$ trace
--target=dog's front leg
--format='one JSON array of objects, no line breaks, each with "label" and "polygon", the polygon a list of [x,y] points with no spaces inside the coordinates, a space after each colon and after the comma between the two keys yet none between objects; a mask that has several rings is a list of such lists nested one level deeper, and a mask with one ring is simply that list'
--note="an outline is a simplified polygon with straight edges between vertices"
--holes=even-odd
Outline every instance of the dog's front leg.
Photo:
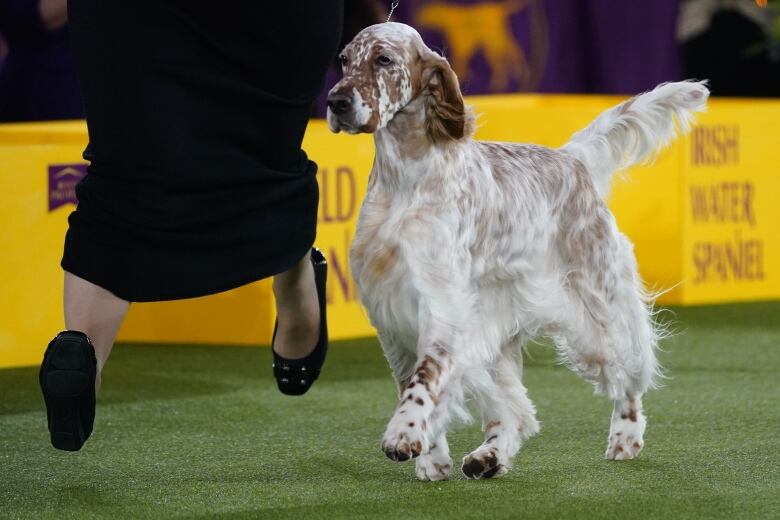
[{"label": "dog's front leg", "polygon": [[443,346],[435,343],[422,351],[410,381],[401,392],[399,404],[392,419],[388,425],[382,441],[382,449],[389,458],[396,461],[409,460],[429,451],[429,440],[432,426],[431,419],[440,400],[442,391],[451,375],[453,367],[452,357]]}]

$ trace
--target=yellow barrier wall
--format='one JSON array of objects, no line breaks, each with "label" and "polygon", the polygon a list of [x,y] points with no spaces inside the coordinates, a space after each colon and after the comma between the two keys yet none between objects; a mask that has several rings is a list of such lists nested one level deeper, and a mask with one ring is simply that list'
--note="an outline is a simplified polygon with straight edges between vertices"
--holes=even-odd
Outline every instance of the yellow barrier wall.
[{"label": "yellow barrier wall", "polygon": [[[696,131],[664,152],[652,166],[637,168],[615,182],[610,201],[621,227],[634,241],[641,272],[652,288],[671,289],[660,301],[678,304],[780,298],[780,205],[774,203],[780,184],[775,171],[780,161],[780,101],[712,100],[710,112],[702,116]],[[38,363],[47,342],[63,326],[61,314],[62,275],[59,265],[66,220],[73,206],[63,203],[71,194],[75,172],[84,165],[80,155],[87,138],[83,122],[48,124],[0,125],[0,237],[5,248],[0,258],[0,367]],[[318,165],[321,196],[317,245],[325,251],[330,264],[328,291],[330,331],[334,339],[367,336],[374,333],[358,303],[348,264],[348,250],[373,157],[372,136],[331,135],[322,121],[313,121],[307,131],[303,146]],[[175,302],[134,304],[119,335],[120,340],[255,345],[269,343],[273,325],[273,304],[269,281],[262,281],[217,295]],[[615,97],[514,95],[468,99],[481,115],[478,139],[529,142],[559,146],[603,110],[621,100]]]},{"label": "yellow barrier wall", "polygon": [[682,168],[683,182],[680,187],[683,204],[681,222],[683,241],[683,303],[709,303],[780,298],[780,174],[780,103],[752,103],[748,101],[719,101],[687,140]]}]

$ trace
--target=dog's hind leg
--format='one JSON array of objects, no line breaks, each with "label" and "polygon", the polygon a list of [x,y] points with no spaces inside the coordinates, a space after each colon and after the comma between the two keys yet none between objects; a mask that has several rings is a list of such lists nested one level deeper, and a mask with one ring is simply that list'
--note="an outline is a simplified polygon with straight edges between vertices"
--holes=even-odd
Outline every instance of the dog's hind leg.
[{"label": "dog's hind leg", "polygon": [[613,460],[622,460],[631,459],[638,456],[644,445],[643,437],[646,426],[646,419],[642,411],[642,397],[647,390],[653,387],[660,370],[655,354],[659,337],[663,335],[652,319],[652,311],[638,285],[630,290],[626,287],[622,292],[617,294],[614,305],[622,310],[624,323],[622,340],[618,345],[622,355],[617,357],[622,368],[626,374],[625,378],[626,382],[623,395],[614,397],[614,404],[605,458]]},{"label": "dog's hind leg", "polygon": [[479,479],[502,475],[508,471],[512,458],[518,451],[522,443],[539,431],[539,425],[535,417],[535,409],[527,394],[527,390],[521,382],[520,355],[519,347],[512,346],[518,356],[518,362],[513,357],[510,348],[503,348],[503,355],[493,367],[491,384],[482,388],[478,397],[482,410],[484,437],[484,443],[463,459],[462,471],[467,478]]},{"label": "dog's hind leg", "polygon": [[611,291],[604,291],[598,285],[585,282],[573,286],[577,292],[572,297],[568,311],[568,330],[555,341],[564,360],[573,370],[595,386],[598,393],[607,395],[614,403],[606,458],[616,460],[631,459],[638,455],[644,444],[643,435],[647,423],[642,412],[641,398],[653,385],[659,371],[655,353],[660,333],[653,321],[651,307],[643,292],[632,257],[616,258],[614,264],[618,270],[616,280]]},{"label": "dog's hind leg", "polygon": [[630,398],[620,399],[615,401],[612,415],[607,449],[605,455],[608,460],[624,460],[631,459],[637,456],[644,446],[643,436],[646,425],[646,420],[642,412],[641,395]]},{"label": "dog's hind leg", "polygon": [[654,364],[630,368],[622,358],[606,351],[615,347],[615,342],[603,342],[604,352],[594,352],[591,343],[580,357],[573,354],[578,345],[569,341],[562,341],[558,338],[559,349],[563,344],[567,350],[566,362],[579,375],[596,386],[597,393],[605,393],[612,399],[614,404],[611,421],[606,458],[617,460],[630,459],[636,457],[644,446],[643,436],[646,425],[646,420],[642,412],[642,396],[649,387],[649,379],[645,373],[655,370]]}]

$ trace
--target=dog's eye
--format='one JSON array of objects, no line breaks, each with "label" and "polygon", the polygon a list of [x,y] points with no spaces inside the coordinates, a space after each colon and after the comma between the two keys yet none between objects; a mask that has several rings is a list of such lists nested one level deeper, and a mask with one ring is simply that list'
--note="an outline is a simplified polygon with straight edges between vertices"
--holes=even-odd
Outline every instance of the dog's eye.
[{"label": "dog's eye", "polygon": [[348,61],[348,59],[346,55],[344,54],[340,54],[342,55],[339,55],[338,59],[341,66],[344,67],[347,65]]},{"label": "dog's eye", "polygon": [[385,66],[392,64],[392,59],[387,56],[383,55],[381,55],[377,58],[376,62],[378,65]]}]

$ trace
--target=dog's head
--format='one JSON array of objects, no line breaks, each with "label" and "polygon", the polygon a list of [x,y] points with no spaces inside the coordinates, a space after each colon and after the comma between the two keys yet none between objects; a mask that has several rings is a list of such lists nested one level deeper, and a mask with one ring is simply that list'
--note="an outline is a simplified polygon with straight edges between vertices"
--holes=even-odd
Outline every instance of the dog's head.
[{"label": "dog's head", "polygon": [[329,91],[327,119],[330,129],[335,132],[343,130],[349,133],[372,133],[387,126],[390,121],[414,100],[422,98],[427,132],[434,142],[457,140],[468,134],[468,118],[456,76],[447,61],[425,45],[417,31],[407,25],[387,22],[363,29],[345,48],[339,57],[344,77]]}]

